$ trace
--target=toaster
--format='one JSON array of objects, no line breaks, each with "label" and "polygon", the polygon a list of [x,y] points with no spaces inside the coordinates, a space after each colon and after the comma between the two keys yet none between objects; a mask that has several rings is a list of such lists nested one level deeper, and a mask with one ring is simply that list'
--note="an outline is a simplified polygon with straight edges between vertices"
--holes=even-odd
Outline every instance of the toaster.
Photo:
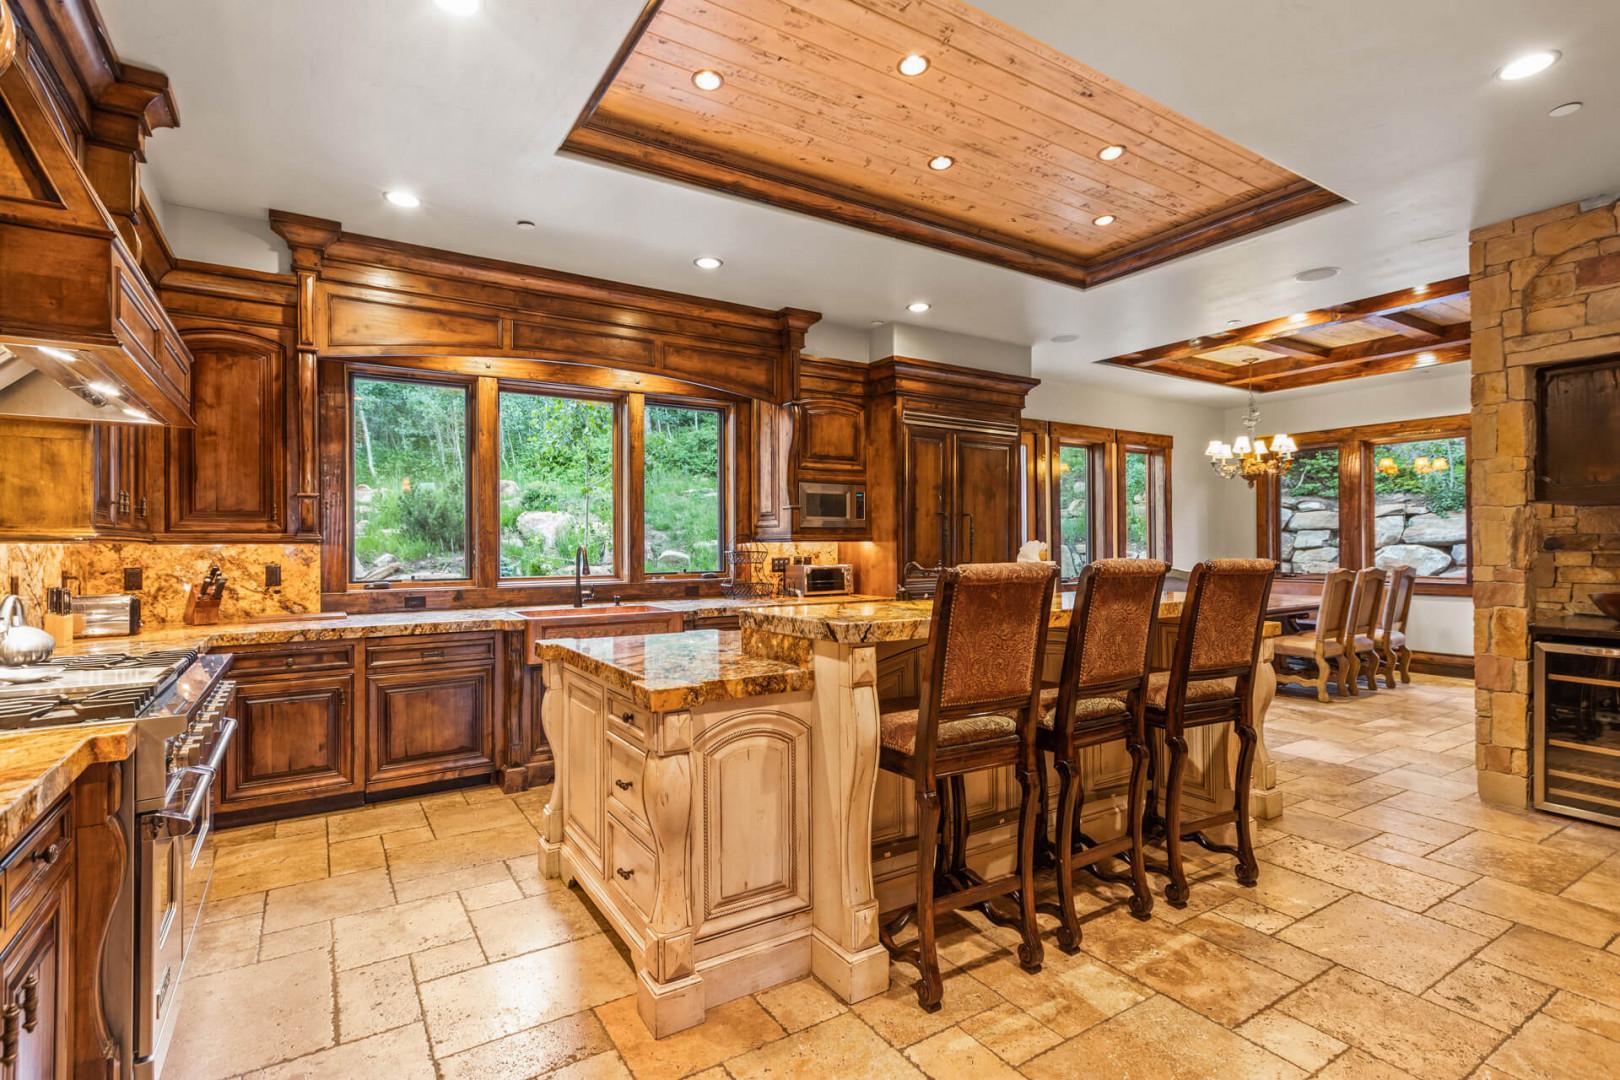
[{"label": "toaster", "polygon": [[75,637],[98,637],[131,635],[139,632],[141,625],[141,606],[139,597],[128,594],[76,595],[71,602]]}]

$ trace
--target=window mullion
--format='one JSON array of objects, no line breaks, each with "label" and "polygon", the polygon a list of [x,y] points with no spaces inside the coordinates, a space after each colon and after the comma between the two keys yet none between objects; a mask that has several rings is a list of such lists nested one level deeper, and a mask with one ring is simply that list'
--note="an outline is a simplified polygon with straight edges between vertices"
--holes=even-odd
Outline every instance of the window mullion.
[{"label": "window mullion", "polygon": [[623,433],[618,442],[624,451],[623,502],[626,508],[624,521],[625,579],[634,582],[645,581],[645,506],[644,463],[645,449],[644,426],[645,395],[633,392],[625,398],[623,410]]},{"label": "window mullion", "polygon": [[500,575],[500,538],[501,518],[499,501],[500,461],[500,432],[499,387],[497,378],[487,376],[477,379],[475,399],[471,404],[473,416],[472,462],[470,472],[473,482],[471,505],[473,518],[472,525],[471,576],[480,588],[492,589],[498,586]]}]

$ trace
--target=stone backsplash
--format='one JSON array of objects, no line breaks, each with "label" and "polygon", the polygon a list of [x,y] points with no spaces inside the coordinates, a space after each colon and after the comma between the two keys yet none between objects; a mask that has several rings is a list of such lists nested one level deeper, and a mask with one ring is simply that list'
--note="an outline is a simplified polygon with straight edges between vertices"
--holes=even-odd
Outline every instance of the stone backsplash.
[{"label": "stone backsplash", "polygon": [[[263,616],[306,613],[320,610],[319,545],[271,543],[215,544],[175,544],[95,541],[75,543],[0,544],[0,588],[8,589],[14,577],[31,622],[38,623],[43,612],[45,590],[71,574],[76,594],[122,593],[124,568],[135,567],[142,571],[142,587],[134,592],[141,598],[144,626],[154,628],[182,625],[185,599],[184,585],[201,581],[211,564],[218,564],[227,581],[221,607],[221,619],[228,622]],[[280,564],[283,584],[274,589],[264,586],[266,565]]]},{"label": "stone backsplash", "polygon": [[1529,625],[1532,613],[1593,613],[1590,594],[1620,587],[1620,508],[1536,503],[1534,470],[1536,369],[1540,366],[1620,353],[1620,218],[1612,198],[1568,204],[1473,231],[1471,238],[1472,368],[1472,428],[1470,442],[1470,501],[1473,525],[1476,679],[1476,761],[1482,798],[1522,806],[1528,800],[1530,656]]}]

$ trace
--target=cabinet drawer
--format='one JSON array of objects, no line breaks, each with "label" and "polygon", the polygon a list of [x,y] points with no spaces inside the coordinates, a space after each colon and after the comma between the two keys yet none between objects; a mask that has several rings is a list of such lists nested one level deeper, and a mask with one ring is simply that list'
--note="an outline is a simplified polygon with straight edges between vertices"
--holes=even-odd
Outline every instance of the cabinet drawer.
[{"label": "cabinet drawer", "polygon": [[367,645],[367,669],[376,671],[450,662],[468,662],[493,661],[495,654],[495,642],[492,633],[457,637],[431,636]]},{"label": "cabinet drawer", "polygon": [[656,861],[653,851],[611,813],[607,817],[607,835],[605,877],[610,887],[626,900],[643,921],[650,919],[656,890]]},{"label": "cabinet drawer", "polygon": [[230,670],[233,678],[255,675],[305,671],[330,670],[351,667],[353,663],[353,646],[349,644],[333,644],[319,647],[293,650],[251,651],[230,650],[234,657]]},{"label": "cabinet drawer", "polygon": [[71,803],[64,799],[5,857],[3,864],[4,911],[5,925],[10,928],[32,907],[46,887],[54,869],[67,858],[72,837]]},{"label": "cabinet drawer", "polygon": [[645,747],[651,729],[651,715],[622,696],[609,692],[607,696],[607,730],[635,746]]},{"label": "cabinet drawer", "polygon": [[608,753],[608,792],[611,803],[617,810],[645,829],[650,828],[646,816],[643,794],[641,789],[645,754],[613,735],[607,737]]}]

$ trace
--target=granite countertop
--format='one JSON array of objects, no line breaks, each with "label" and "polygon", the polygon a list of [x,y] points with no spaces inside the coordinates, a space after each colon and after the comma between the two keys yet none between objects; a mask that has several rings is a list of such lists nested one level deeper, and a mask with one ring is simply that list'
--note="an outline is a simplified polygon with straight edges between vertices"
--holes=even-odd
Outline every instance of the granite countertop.
[{"label": "granite countertop", "polygon": [[1533,618],[1530,625],[1531,634],[1538,637],[1553,637],[1576,638],[1608,642],[1620,642],[1620,622],[1602,615],[1586,615],[1572,614],[1567,615],[1539,617]]},{"label": "granite countertop", "polygon": [[577,639],[556,639],[539,642],[536,649],[540,660],[556,660],[601,679],[628,696],[638,705],[656,712],[689,709],[709,701],[768,695],[808,690],[813,686],[813,674],[806,666],[746,653],[740,631],[694,630],[673,634]]},{"label": "granite countertop", "polygon": [[91,764],[127,759],[133,751],[135,724],[123,722],[0,734],[0,852],[7,850],[56,802]]}]

